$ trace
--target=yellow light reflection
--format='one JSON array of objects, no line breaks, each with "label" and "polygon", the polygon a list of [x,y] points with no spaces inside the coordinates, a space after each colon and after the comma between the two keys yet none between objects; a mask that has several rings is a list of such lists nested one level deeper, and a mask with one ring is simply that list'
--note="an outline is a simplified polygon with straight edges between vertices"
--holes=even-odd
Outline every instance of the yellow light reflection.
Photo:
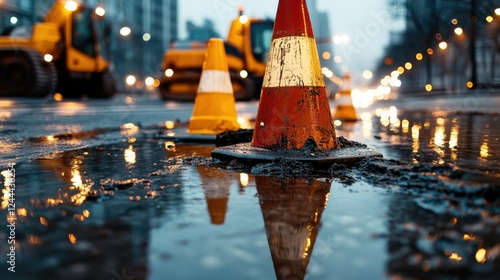
[{"label": "yellow light reflection", "polygon": [[165,150],[172,152],[175,152],[176,151],[176,147],[175,143],[171,141],[168,141],[164,143]]},{"label": "yellow light reflection", "polygon": [[445,130],[444,126],[437,126],[434,135],[434,144],[439,147],[445,146],[444,145],[444,140],[446,135],[445,134]]},{"label": "yellow light reflection", "polygon": [[418,153],[419,149],[419,138],[420,126],[416,124],[415,123],[412,127],[412,140],[413,138],[412,145],[412,152],[414,153]]},{"label": "yellow light reflection", "polygon": [[17,211],[17,215],[20,216],[27,216],[27,210],[24,208],[19,208]]},{"label": "yellow light reflection", "polygon": [[[71,171],[71,175],[70,180],[72,184],[72,187],[78,191],[76,194],[71,195],[70,201],[76,205],[80,205],[84,203],[92,187],[92,183],[85,183],[82,177],[81,173],[79,169],[79,164],[81,163],[79,160],[75,159],[72,166]],[[53,199],[49,198],[46,203],[50,204],[52,203],[55,205],[62,203],[62,199]]]},{"label": "yellow light reflection", "polygon": [[246,173],[240,173],[240,185],[244,187],[248,186],[249,180],[249,175]]},{"label": "yellow light reflection", "polygon": [[136,153],[133,148],[134,147],[130,146],[124,151],[124,158],[127,163],[132,164],[136,163]]},{"label": "yellow light reflection", "polygon": [[46,137],[46,140],[49,141],[54,141],[58,139],[53,135],[50,135]]},{"label": "yellow light reflection", "polygon": [[73,169],[71,172],[71,179],[70,179],[74,187],[80,188],[84,185],[83,184],[82,178],[78,169]]},{"label": "yellow light reflection", "polygon": [[463,239],[465,241],[474,241],[476,238],[474,235],[464,234]]},{"label": "yellow light reflection", "polygon": [[38,236],[32,235],[28,235],[27,238],[28,243],[32,245],[41,245],[43,243],[41,238]]},{"label": "yellow light reflection", "polygon": [[461,261],[462,259],[463,258],[456,253],[452,253],[449,258],[450,260],[457,261]]},{"label": "yellow light reflection", "polygon": [[5,170],[1,172],[1,174],[4,178],[4,189],[2,189],[2,203],[1,205],[2,209],[7,209],[10,202],[9,201],[9,200],[11,196],[11,191],[10,184],[11,186],[11,181],[14,175],[13,174],[10,170]]},{"label": "yellow light reflection", "polygon": [[403,119],[403,121],[401,123],[402,128],[403,132],[404,133],[408,133],[409,129],[409,121],[407,119]]},{"label": "yellow light reflection", "polygon": [[91,213],[89,210],[84,210],[83,213],[82,213],[85,218],[89,218]]},{"label": "yellow light reflection", "polygon": [[[62,116],[73,116],[86,109],[86,105],[81,103],[75,102],[60,102],[62,103],[57,103],[58,110],[58,114]],[[62,98],[62,94],[61,96],[56,95],[55,93],[54,98],[57,102],[56,98]]]},{"label": "yellow light reflection", "polygon": [[484,263],[486,261],[487,255],[487,251],[485,249],[481,248],[476,252],[475,257],[476,261],[479,263]]},{"label": "yellow light reflection", "polygon": [[480,154],[481,158],[484,158],[485,159],[489,157],[489,149],[488,142],[483,142],[483,143],[480,148]]},{"label": "yellow light reflection", "polygon": [[449,147],[449,148],[453,148],[457,146],[458,144],[458,134],[459,136],[458,126],[453,126],[450,134]]},{"label": "yellow light reflection", "polygon": [[40,217],[39,221],[40,219],[40,224],[45,225],[43,226],[48,226],[48,222],[44,217]]},{"label": "yellow light reflection", "polygon": [[166,121],[165,124],[165,128],[168,129],[173,129],[175,127],[175,123],[172,121]]},{"label": "yellow light reflection", "polygon": [[132,123],[126,123],[121,126],[121,134],[126,136],[130,136],[135,134],[139,131],[139,127]]},{"label": "yellow light reflection", "polygon": [[77,240],[76,236],[75,235],[70,233],[68,236],[68,238],[71,244],[76,244]]},{"label": "yellow light reflection", "polygon": [[306,240],[306,242],[302,257],[303,259],[307,258],[309,254],[309,250],[311,246],[311,240],[309,236]]}]

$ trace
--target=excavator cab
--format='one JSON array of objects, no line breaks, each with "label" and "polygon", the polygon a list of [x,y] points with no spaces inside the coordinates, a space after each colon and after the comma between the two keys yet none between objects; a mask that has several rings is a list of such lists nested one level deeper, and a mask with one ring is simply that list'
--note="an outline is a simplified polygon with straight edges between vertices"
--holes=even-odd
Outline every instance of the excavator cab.
[{"label": "excavator cab", "polygon": [[[271,41],[274,22],[270,20],[249,18],[240,11],[240,15],[232,21],[227,38],[224,43],[235,100],[249,100],[259,97]],[[163,99],[170,100],[191,101],[195,99],[197,89],[201,73],[206,46],[206,42],[185,42],[181,44],[172,44],[172,48],[165,53],[163,64],[165,74],[161,81],[159,89]]]},{"label": "excavator cab", "polygon": [[103,16],[104,14],[71,0],[65,1],[57,0],[42,21],[33,25],[31,37],[27,38],[21,38],[13,36],[0,36],[0,96],[28,97],[43,96],[57,92],[61,93],[66,97],[79,97],[84,95],[89,97],[104,98],[112,96],[116,91],[116,82],[109,69],[109,26]]},{"label": "excavator cab", "polygon": [[[85,6],[80,5],[71,14],[63,28],[65,29],[63,59],[56,64],[58,68],[60,81],[58,89],[66,96],[74,96],[87,95],[91,97],[108,97],[114,94],[116,86],[114,79],[109,70],[110,53],[109,46],[110,40],[109,23],[95,11]],[[80,85],[75,88],[75,84]]]}]

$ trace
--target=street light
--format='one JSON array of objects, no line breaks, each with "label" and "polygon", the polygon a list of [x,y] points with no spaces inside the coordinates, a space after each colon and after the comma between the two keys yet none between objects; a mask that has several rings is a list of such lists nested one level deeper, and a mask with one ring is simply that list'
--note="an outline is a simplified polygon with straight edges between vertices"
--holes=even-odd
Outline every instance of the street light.
[{"label": "street light", "polygon": [[142,37],[143,41],[147,42],[148,41],[152,38],[151,37],[150,33],[144,33]]},{"label": "street light", "polygon": [[445,50],[447,47],[448,46],[446,42],[443,42],[439,43],[439,48],[443,50]]},{"label": "street light", "polygon": [[125,78],[127,79],[125,80],[127,85],[131,86],[135,84],[136,80],[136,77],[132,75],[129,75]]},{"label": "street light", "polygon": [[124,36],[125,37],[130,35],[131,34],[131,30],[130,28],[125,26],[126,27],[122,27],[120,30],[120,35]]},{"label": "street light", "polygon": [[459,27],[456,27],[454,31],[456,35],[462,35],[463,33],[463,29]]},{"label": "street light", "polygon": [[103,17],[104,16],[106,12],[104,8],[100,7],[96,7],[95,11],[96,15],[97,15],[101,17]]},{"label": "street light", "polygon": [[74,1],[67,1],[65,5],[65,9],[72,12],[76,11],[78,7],[78,4]]},{"label": "street light", "polygon": [[496,8],[495,10],[495,14],[498,15],[500,15],[500,8]]}]

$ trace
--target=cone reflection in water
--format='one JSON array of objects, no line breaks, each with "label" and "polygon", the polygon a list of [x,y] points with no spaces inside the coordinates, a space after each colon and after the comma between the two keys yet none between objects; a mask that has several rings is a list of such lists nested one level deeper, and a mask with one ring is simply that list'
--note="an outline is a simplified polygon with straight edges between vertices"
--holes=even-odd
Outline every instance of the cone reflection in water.
[{"label": "cone reflection in water", "polygon": [[358,119],[355,108],[354,109],[351,93],[350,75],[346,73],[344,80],[344,87],[338,93],[338,97],[336,109],[334,115],[334,119],[339,119],[345,121],[357,121]]},{"label": "cone reflection in water", "polygon": [[331,114],[313,32],[305,0],[283,0],[279,2],[266,69],[256,121],[255,130],[252,142],[253,147],[276,150],[300,149],[305,146],[325,150],[337,149],[335,130],[331,120]]},{"label": "cone reflection in water", "polygon": [[315,180],[311,182],[301,178],[290,178],[256,177],[256,184],[269,245],[277,279],[304,279],[318,233],[322,212],[326,206],[331,184],[328,180]]},{"label": "cone reflection in water", "polygon": [[223,41],[220,39],[213,38],[209,40],[197,93],[192,116],[190,120],[189,128],[188,132],[194,134],[217,134],[231,130],[238,130],[240,126],[237,121],[237,116],[232,86],[228,69],[228,64]]},{"label": "cone reflection in water", "polygon": [[206,200],[208,210],[212,224],[217,225],[221,225],[224,223],[229,197],[231,182],[230,173],[213,168],[197,167],[198,172],[200,176]]}]

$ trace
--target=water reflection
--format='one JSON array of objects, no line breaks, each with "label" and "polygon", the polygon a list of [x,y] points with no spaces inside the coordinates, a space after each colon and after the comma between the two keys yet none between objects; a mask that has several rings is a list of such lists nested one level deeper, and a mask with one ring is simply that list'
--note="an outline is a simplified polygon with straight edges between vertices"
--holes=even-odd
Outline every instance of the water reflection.
[{"label": "water reflection", "polygon": [[204,167],[197,167],[197,170],[200,176],[209,215],[212,224],[216,225],[220,225],[224,224],[230,192],[230,188],[233,180],[231,173],[223,170]]},{"label": "water reflection", "polygon": [[331,184],[330,180],[316,179],[289,178],[255,177],[256,185],[271,254],[277,279],[304,279],[318,233],[322,213],[326,206]]},{"label": "water reflection", "polygon": [[374,122],[374,130],[382,136],[382,141],[391,144],[393,149],[398,155],[399,159],[415,163],[436,164],[451,164],[467,169],[480,171],[484,174],[498,178],[500,177],[500,158],[497,156],[500,150],[500,130],[494,128],[499,120],[498,116],[485,115],[478,113],[472,113],[448,114],[444,112],[427,113],[423,112],[398,112],[399,117],[403,119],[401,123],[402,130],[398,130],[396,126],[392,126],[390,120],[391,116],[390,109],[380,109],[378,113],[381,122]]}]

